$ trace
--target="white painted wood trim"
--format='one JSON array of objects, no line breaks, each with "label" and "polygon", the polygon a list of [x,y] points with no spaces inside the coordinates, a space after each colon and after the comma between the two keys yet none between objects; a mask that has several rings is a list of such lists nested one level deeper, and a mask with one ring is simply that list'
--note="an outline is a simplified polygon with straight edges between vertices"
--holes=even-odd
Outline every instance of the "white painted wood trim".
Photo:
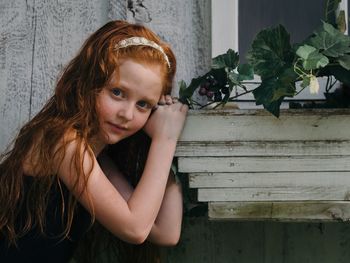
[{"label": "white painted wood trim", "polygon": [[192,188],[225,188],[248,187],[254,187],[258,188],[265,187],[335,187],[347,185],[350,190],[350,171],[346,172],[279,172],[275,173],[271,172],[257,173],[193,173],[189,174],[189,186]]},{"label": "white painted wood trim", "polygon": [[212,0],[211,4],[212,32],[212,57],[225,53],[230,48],[238,52],[238,0]]},{"label": "white painted wood trim", "polygon": [[[178,167],[180,172],[189,173],[189,183],[191,188],[198,188],[198,202],[209,202],[210,207],[213,202],[238,202],[279,203],[282,208],[274,210],[272,217],[270,209],[266,210],[263,206],[248,210],[245,206],[239,210],[239,217],[231,211],[237,211],[230,208],[224,217],[211,214],[209,218],[220,219],[242,219],[242,212],[250,214],[247,219],[262,220],[277,220],[288,221],[311,220],[328,221],[349,218],[350,210],[349,206],[335,207],[332,213],[324,211],[331,208],[326,205],[306,205],[312,201],[323,202],[345,201],[350,199],[350,137],[350,113],[349,109],[323,110],[281,110],[281,117],[277,119],[264,110],[226,110],[190,111],[189,116],[176,152],[178,159]],[[290,202],[299,202],[295,206]],[[286,206],[287,212],[281,209]]]},{"label": "white painted wood trim", "polygon": [[216,220],[214,219],[247,220],[264,220],[287,221],[297,221],[304,222],[315,221],[319,222],[332,221],[349,221],[350,217],[350,202],[346,201],[319,201],[317,202],[209,202],[208,207],[208,213],[209,219]]},{"label": "white painted wood trim", "polygon": [[178,160],[179,171],[184,173],[205,172],[304,172],[311,171],[350,171],[350,155],[348,156],[291,156],[271,157],[267,156],[247,157],[179,157]]},{"label": "white painted wood trim", "polygon": [[279,119],[264,110],[196,110],[190,111],[183,131],[179,141],[258,141],[307,140],[350,140],[350,109],[340,109],[336,110],[288,110],[282,111]]},{"label": "white painted wood trim", "polygon": [[266,156],[276,156],[315,155],[345,155],[350,154],[350,141],[330,141],[325,141],[233,141],[215,142],[211,141],[191,142],[180,142],[178,143],[175,155],[184,157],[199,156],[257,156],[261,155]]},{"label": "white painted wood trim", "polygon": [[348,5],[349,5],[348,1],[344,0],[341,0],[341,1],[339,5],[339,10],[344,10],[345,14],[346,29],[345,34],[348,34],[349,30],[348,28],[349,24],[349,20]]},{"label": "white painted wood trim", "polygon": [[337,187],[268,187],[264,188],[262,187],[256,188],[252,187],[242,188],[203,188],[198,189],[198,201],[202,202],[217,201],[313,201],[346,201],[350,199],[350,191],[349,186],[339,186]]}]

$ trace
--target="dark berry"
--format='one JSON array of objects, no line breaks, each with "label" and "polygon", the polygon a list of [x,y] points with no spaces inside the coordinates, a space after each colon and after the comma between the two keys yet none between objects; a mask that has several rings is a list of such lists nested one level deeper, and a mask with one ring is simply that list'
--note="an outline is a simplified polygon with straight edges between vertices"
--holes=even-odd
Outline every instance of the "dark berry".
[{"label": "dark berry", "polygon": [[218,81],[213,77],[207,80],[210,86],[214,86],[218,85]]},{"label": "dark berry", "polygon": [[206,96],[209,98],[207,99],[211,99],[214,95],[214,92],[212,91],[207,91]]},{"label": "dark berry", "polygon": [[203,96],[207,94],[208,90],[207,89],[204,85],[201,85],[199,91],[199,95]]}]

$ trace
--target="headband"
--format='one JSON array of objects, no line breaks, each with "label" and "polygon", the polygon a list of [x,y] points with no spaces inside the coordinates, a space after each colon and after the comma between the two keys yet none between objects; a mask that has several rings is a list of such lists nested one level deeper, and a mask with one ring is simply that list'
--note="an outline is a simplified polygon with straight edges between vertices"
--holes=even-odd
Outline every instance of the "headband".
[{"label": "headband", "polygon": [[158,50],[163,56],[169,68],[171,68],[171,66],[168,57],[165,53],[162,47],[157,44],[154,42],[143,37],[132,37],[130,38],[129,38],[122,40],[115,45],[115,50],[122,49],[120,48],[125,48],[129,46],[148,46]]}]

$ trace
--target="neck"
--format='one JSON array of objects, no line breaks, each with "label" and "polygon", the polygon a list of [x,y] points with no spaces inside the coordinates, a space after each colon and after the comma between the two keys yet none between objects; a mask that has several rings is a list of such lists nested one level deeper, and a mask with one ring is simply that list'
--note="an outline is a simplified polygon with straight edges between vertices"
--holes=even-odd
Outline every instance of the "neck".
[{"label": "neck", "polygon": [[91,147],[96,157],[99,155],[106,146],[106,144],[101,142],[101,141],[97,139],[99,138],[95,138],[92,140]]}]

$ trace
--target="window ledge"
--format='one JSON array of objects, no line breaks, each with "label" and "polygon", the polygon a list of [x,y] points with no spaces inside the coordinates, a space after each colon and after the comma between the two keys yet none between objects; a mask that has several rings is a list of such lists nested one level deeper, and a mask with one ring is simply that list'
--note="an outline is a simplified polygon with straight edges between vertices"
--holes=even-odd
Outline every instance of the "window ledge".
[{"label": "window ledge", "polygon": [[301,109],[299,110],[282,110],[281,117],[277,119],[264,110],[212,110],[190,111],[185,127],[176,152],[180,172],[189,174],[190,187],[198,189],[198,202],[209,202],[209,219],[304,221],[348,221],[350,217],[350,109]]}]

